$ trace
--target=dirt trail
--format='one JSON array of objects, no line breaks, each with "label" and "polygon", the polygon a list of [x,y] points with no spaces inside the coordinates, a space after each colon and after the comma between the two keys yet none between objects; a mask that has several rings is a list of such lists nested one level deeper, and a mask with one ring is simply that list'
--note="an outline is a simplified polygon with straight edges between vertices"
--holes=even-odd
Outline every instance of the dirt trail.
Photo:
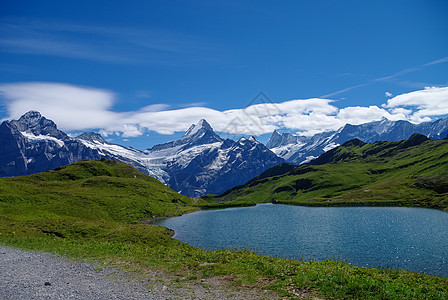
[{"label": "dirt trail", "polygon": [[101,300],[118,299],[243,299],[278,299],[278,297],[270,291],[245,288],[237,288],[231,284],[231,278],[219,277],[191,280],[162,272],[147,269],[143,272],[125,272],[118,267],[102,266],[95,264],[69,260],[59,256],[46,253],[24,251],[7,247],[0,247],[0,299],[97,299]]}]

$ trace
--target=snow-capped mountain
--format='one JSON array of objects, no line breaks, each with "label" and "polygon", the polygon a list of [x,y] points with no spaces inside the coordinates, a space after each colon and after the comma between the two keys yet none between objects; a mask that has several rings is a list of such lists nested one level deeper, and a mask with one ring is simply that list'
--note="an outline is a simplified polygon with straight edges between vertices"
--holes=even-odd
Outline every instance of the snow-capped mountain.
[{"label": "snow-capped mountain", "polygon": [[209,123],[206,120],[202,119],[196,124],[192,124],[180,139],[162,144],[157,145],[147,150],[152,151],[157,151],[176,147],[185,148],[191,147],[197,145],[209,144],[217,142],[221,142],[224,140],[216,134],[213,130]]},{"label": "snow-capped mountain", "polygon": [[[109,144],[103,140],[100,135],[92,133],[86,133],[77,138],[73,138],[58,129],[54,122],[45,118],[39,112],[31,111],[23,115],[19,120],[4,121],[0,126],[0,176],[18,176],[36,173],[51,169],[85,159],[92,159],[97,160],[102,158],[119,159],[140,169],[144,168],[136,162],[128,158],[129,149],[121,146]],[[95,143],[100,143],[112,148],[114,147],[121,150],[114,153],[103,151],[97,147],[90,147]]]},{"label": "snow-capped mountain", "polygon": [[279,156],[283,158],[290,163],[299,164],[307,162],[336,147],[351,139],[357,138],[367,143],[384,140],[385,141],[396,141],[408,139],[413,133],[419,133],[433,139],[439,139],[447,137],[448,133],[448,118],[441,119],[433,122],[428,122],[417,124],[413,124],[406,121],[393,121],[383,118],[382,120],[358,125],[354,125],[348,124],[336,131],[324,132],[309,137],[305,136],[298,136],[286,133],[281,134],[275,130],[266,146]]},{"label": "snow-capped mountain", "polygon": [[146,155],[152,159],[148,165],[153,165],[157,162],[159,166],[168,176],[164,178],[153,175],[175,190],[185,195],[194,196],[199,196],[209,193],[215,194],[223,192],[237,185],[244,183],[269,168],[284,161],[273,153],[265,146],[257,141],[252,137],[248,139],[242,138],[238,141],[228,139],[224,140],[216,134],[206,120],[201,120],[196,124],[191,126],[179,140],[155,146],[145,151]]},{"label": "snow-capped mountain", "polygon": [[244,183],[268,168],[285,161],[278,157],[265,146],[252,137],[248,139],[242,138],[235,142],[229,139],[212,143],[190,147],[186,147],[167,159],[166,171],[171,174],[168,186],[187,195],[219,194],[237,185]]},{"label": "snow-capped mountain", "polygon": [[133,166],[145,173],[158,179],[177,191],[188,196],[201,196],[207,193],[220,193],[237,185],[242,184],[269,168],[284,161],[252,137],[248,139],[243,138],[238,141],[224,140],[215,133],[212,128],[205,120],[201,120],[196,124],[191,126],[180,139],[153,147],[143,151],[107,142],[98,133],[84,133],[74,139],[58,129],[55,123],[42,116],[39,112],[31,111],[22,116],[19,120],[5,121],[0,126],[0,176],[14,176],[31,174],[51,169],[85,159],[97,159],[106,158],[120,160]]}]

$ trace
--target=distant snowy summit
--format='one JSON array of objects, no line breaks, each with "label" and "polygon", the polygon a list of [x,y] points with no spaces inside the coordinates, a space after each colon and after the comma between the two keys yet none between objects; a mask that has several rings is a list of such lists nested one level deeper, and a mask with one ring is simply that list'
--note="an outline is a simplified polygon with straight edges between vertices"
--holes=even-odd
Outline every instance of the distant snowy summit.
[{"label": "distant snowy summit", "polygon": [[180,139],[159,145],[143,151],[106,142],[98,133],[84,133],[74,138],[59,130],[54,122],[45,118],[38,111],[30,111],[17,120],[5,121],[0,126],[0,176],[15,176],[31,174],[51,169],[85,159],[97,160],[103,158],[119,160],[134,166],[143,172],[160,180],[175,190],[187,196],[201,196],[207,193],[221,193],[233,187],[244,183],[269,168],[284,161],[262,144],[252,138],[235,141],[222,138],[216,134],[206,120],[200,120],[197,124],[193,124]]},{"label": "distant snowy summit", "polygon": [[391,121],[384,117],[380,120],[359,125],[354,125],[348,124],[336,131],[324,132],[310,136],[299,136],[286,133],[281,134],[275,130],[266,146],[280,157],[293,164],[299,164],[307,162],[336,147],[352,139],[357,138],[367,143],[371,143],[377,141],[398,141],[410,138],[415,132],[426,136],[432,139],[437,139],[446,138],[448,134],[448,118],[440,119],[436,121],[417,124],[413,124],[407,121]]},{"label": "distant snowy summit", "polygon": [[[125,157],[113,154],[90,146],[87,141],[107,144],[100,135],[93,133],[85,133],[77,138],[73,138],[57,128],[56,124],[52,121],[43,117],[38,111],[29,111],[17,120],[5,121],[0,125],[0,177],[26,175],[40,172],[51,169],[85,159],[90,159],[97,160],[102,158],[119,159],[131,164],[134,163]],[[141,167],[134,164],[133,165],[137,167]]]},{"label": "distant snowy summit", "polygon": [[163,170],[170,176],[164,181],[173,189],[185,195],[201,196],[208,193],[219,194],[237,185],[244,183],[269,168],[285,161],[277,156],[264,145],[252,138],[242,143],[242,139],[235,141],[228,139],[224,139],[215,133],[210,125],[206,120],[202,119],[197,124],[193,124],[180,139],[170,142],[155,146],[147,150],[147,155],[159,159]]},{"label": "distant snowy summit", "polygon": [[206,120],[202,119],[196,124],[192,124],[188,130],[184,134],[180,139],[162,144],[156,145],[149,149],[149,151],[156,151],[175,147],[179,147],[184,146],[184,148],[194,146],[194,145],[209,144],[217,142],[221,142],[224,140],[214,132],[210,124]]}]

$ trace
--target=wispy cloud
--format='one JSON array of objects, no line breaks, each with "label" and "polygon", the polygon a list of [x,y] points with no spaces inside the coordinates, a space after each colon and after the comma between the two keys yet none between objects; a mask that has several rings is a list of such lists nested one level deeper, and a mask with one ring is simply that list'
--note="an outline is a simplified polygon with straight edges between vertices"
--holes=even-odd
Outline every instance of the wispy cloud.
[{"label": "wispy cloud", "polygon": [[86,26],[82,25],[58,23],[45,23],[36,21],[12,20],[0,20],[0,50],[4,52],[41,55],[45,55],[119,63],[142,63],[151,64],[174,65],[203,62],[216,62],[220,60],[218,47],[208,40],[178,32],[174,32],[163,30],[140,29],[117,27]]},{"label": "wispy cloud", "polygon": [[364,84],[360,84],[350,87],[340,90],[327,94],[321,96],[320,98],[329,98],[342,93],[358,88],[364,86],[368,85],[370,83],[362,83]]},{"label": "wispy cloud", "polygon": [[421,67],[431,66],[429,65],[434,65],[442,63],[448,62],[448,57],[446,57],[439,59],[425,64]]},{"label": "wispy cloud", "polygon": [[293,100],[275,103],[271,102],[252,103],[248,107],[221,111],[203,106],[187,107],[175,109],[165,104],[152,104],[135,111],[117,112],[113,110],[116,96],[113,92],[100,89],[57,83],[34,82],[30,83],[16,83],[0,85],[0,92],[3,104],[10,118],[16,119],[28,110],[37,110],[47,117],[54,120],[65,131],[98,130],[103,134],[126,137],[139,136],[152,131],[165,134],[184,131],[192,124],[203,118],[209,121],[217,131],[234,135],[259,135],[271,132],[276,129],[282,129],[308,135],[329,130],[335,130],[346,124],[360,124],[385,117],[391,120],[407,120],[417,123],[430,120],[432,118],[448,114],[448,87],[434,87],[395,96],[381,106],[358,106],[339,108],[333,105],[334,100],[318,98]]},{"label": "wispy cloud", "polygon": [[136,97],[141,98],[151,98],[151,93],[147,91],[141,90],[140,90],[136,92]]},{"label": "wispy cloud", "polygon": [[371,80],[367,82],[356,85],[343,89],[327,94],[321,96],[321,98],[329,98],[342,93],[355,89],[365,86],[369,85],[376,82],[381,82],[393,80],[401,76],[402,75],[414,72],[420,70],[429,66],[435,65],[448,62],[448,57],[444,57],[442,58],[441,58],[419,66],[406,69],[387,76],[381,77]]},{"label": "wispy cloud", "polygon": [[207,105],[207,102],[191,102],[193,103],[188,103],[180,105],[182,107],[202,107]]},{"label": "wispy cloud", "polygon": [[36,73],[37,71],[37,70],[31,67],[22,65],[14,64],[0,64],[0,70],[1,72],[16,73],[28,73],[26,74],[32,73]]},{"label": "wispy cloud", "polygon": [[65,57],[83,59],[120,63],[135,62],[134,60],[126,57],[104,52],[97,48],[86,44],[69,41],[62,41],[55,38],[50,39],[48,38],[33,38],[20,38],[0,39],[0,45],[4,51],[25,54],[34,54]]}]

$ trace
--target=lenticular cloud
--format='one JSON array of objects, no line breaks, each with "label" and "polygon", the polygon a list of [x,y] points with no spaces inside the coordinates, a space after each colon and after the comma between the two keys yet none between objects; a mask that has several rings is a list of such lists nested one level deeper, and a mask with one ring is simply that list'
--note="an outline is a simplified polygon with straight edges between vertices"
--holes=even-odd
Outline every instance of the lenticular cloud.
[{"label": "lenticular cloud", "polygon": [[116,114],[111,109],[114,99],[113,93],[105,90],[76,86],[67,84],[32,82],[30,83],[17,83],[0,85],[0,92],[2,93],[4,105],[6,106],[10,118],[17,118],[28,111],[33,110],[37,110],[47,117],[55,121],[62,129],[70,131],[75,130],[81,130],[89,128],[100,128],[109,124],[116,118]]}]

